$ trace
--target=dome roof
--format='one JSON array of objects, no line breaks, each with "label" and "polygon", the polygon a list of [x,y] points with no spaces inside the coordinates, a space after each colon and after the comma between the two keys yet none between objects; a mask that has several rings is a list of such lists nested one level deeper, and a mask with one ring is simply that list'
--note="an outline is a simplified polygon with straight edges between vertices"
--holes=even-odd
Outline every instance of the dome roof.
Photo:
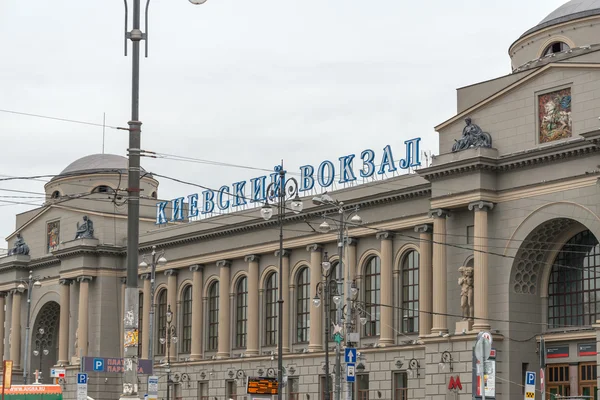
[{"label": "dome roof", "polygon": [[122,156],[111,154],[92,154],[94,155],[89,155],[76,160],[67,166],[58,176],[73,175],[100,172],[104,171],[111,172],[120,171],[127,172],[128,168],[128,158]]},{"label": "dome roof", "polygon": [[600,0],[570,0],[555,10],[547,16],[537,25],[524,33],[521,37],[522,37],[547,27],[574,20],[594,15],[600,15]]}]

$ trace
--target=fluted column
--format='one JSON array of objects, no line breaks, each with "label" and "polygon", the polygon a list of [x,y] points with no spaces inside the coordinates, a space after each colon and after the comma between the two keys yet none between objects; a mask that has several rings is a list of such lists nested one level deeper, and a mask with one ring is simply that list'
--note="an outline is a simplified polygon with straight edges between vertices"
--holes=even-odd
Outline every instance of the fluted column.
[{"label": "fluted column", "polygon": [[141,329],[141,338],[142,342],[140,344],[142,348],[142,358],[147,359],[149,358],[149,353],[150,321],[149,314],[151,306],[151,273],[141,274],[141,278],[143,281],[143,300],[142,309],[143,317]]},{"label": "fluted column", "polygon": [[219,277],[219,306],[218,347],[217,358],[230,358],[230,302],[229,292],[230,278],[230,270],[231,262],[227,260],[222,260],[217,262],[217,267],[219,267],[220,276]]},{"label": "fluted column", "polygon": [[[174,269],[170,269],[163,272],[167,278],[167,304],[170,305],[170,308],[173,315],[172,324],[178,327],[177,320],[178,322],[177,313],[178,309],[177,304],[177,286],[178,288],[177,275],[178,271]],[[177,360],[177,343],[171,342],[169,351],[169,355],[171,360]],[[177,332],[178,336],[181,332]]]},{"label": "fluted column", "polygon": [[60,291],[60,309],[59,332],[59,340],[58,359],[57,364],[68,365],[69,361],[69,343],[70,321],[70,294],[72,281],[68,279],[59,279]]},{"label": "fluted column", "polygon": [[5,328],[5,301],[7,293],[5,292],[0,292],[0,361],[4,361],[4,348]]},{"label": "fluted column", "polygon": [[[289,261],[290,251],[283,249],[282,268],[282,278],[283,286],[282,290],[283,306],[282,327],[283,325],[282,334],[283,338],[282,343],[282,351],[284,354],[290,352],[290,336],[289,332],[290,324],[290,315],[291,311],[290,292],[289,288],[290,284],[290,259]],[[275,257],[279,258],[279,249],[275,253]]]},{"label": "fluted column", "polygon": [[202,330],[203,312],[202,294],[203,282],[203,273],[204,265],[194,265],[190,267],[193,281],[192,286],[192,339],[190,360],[198,360],[202,358],[202,352],[203,334]]},{"label": "fluted column", "polygon": [[81,276],[77,278],[79,285],[79,307],[78,336],[78,344],[79,354],[75,355],[79,357],[88,356],[88,347],[89,337],[88,333],[89,327],[89,319],[88,315],[89,305],[89,283],[93,278],[90,276]]},{"label": "fluted column", "polygon": [[493,208],[493,203],[481,201],[469,204],[469,210],[474,210],[474,321],[473,330],[489,330],[490,326],[489,322],[488,295],[489,291],[488,284],[488,211]]},{"label": "fluted column", "polygon": [[431,334],[432,322],[432,306],[433,284],[432,243],[432,235],[433,227],[428,224],[415,227],[415,231],[420,235],[419,262],[419,336],[423,337]]},{"label": "fluted column", "polygon": [[394,344],[393,313],[393,251],[392,234],[388,232],[379,232],[376,236],[381,242],[381,305],[380,338],[379,343],[385,345]]},{"label": "fluted column", "polygon": [[259,309],[259,261],[260,257],[256,255],[249,255],[245,257],[245,261],[248,262],[248,286],[247,309],[249,313],[247,320],[247,332],[246,355],[259,355],[259,318],[255,318],[249,316],[257,314]]},{"label": "fluted column", "polygon": [[437,209],[429,213],[434,220],[433,227],[433,288],[433,321],[432,334],[448,333],[447,320],[447,277],[446,254],[446,219],[449,213],[445,210]]},{"label": "fluted column", "polygon": [[314,244],[307,246],[307,249],[310,253],[310,316],[309,351],[313,352],[323,350],[322,319],[322,307],[316,307],[312,300],[315,299],[317,283],[322,279],[322,269],[321,265],[322,261],[322,245]]},{"label": "fluted column", "polygon": [[10,340],[10,358],[13,362],[13,369],[20,369],[21,355],[21,293],[15,289],[12,293],[11,327]]}]

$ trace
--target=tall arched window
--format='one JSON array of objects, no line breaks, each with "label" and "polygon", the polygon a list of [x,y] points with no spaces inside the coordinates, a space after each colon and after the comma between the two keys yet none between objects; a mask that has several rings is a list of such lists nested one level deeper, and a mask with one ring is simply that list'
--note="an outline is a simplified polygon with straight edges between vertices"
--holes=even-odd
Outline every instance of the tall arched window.
[{"label": "tall arched window", "polygon": [[278,277],[277,273],[271,273],[267,278],[265,290],[265,345],[275,345],[277,342],[277,311],[278,303],[277,305],[278,293],[278,285],[277,281]]},{"label": "tall arched window", "polygon": [[297,332],[296,339],[298,343],[309,342],[310,326],[310,276],[308,267],[303,267],[298,273],[296,289],[297,293],[296,325],[296,330]]},{"label": "tall arched window", "polygon": [[157,308],[157,333],[156,338],[158,339],[153,341],[157,344],[156,355],[165,355],[165,345],[160,343],[160,338],[165,336],[164,329],[166,325],[167,299],[167,290],[162,288],[158,295]]},{"label": "tall arched window", "polygon": [[143,339],[143,329],[142,331],[143,323],[143,305],[144,293],[140,291],[139,296],[138,321],[138,341],[140,345],[138,347],[138,357],[142,358],[142,353],[143,345],[142,347]]},{"label": "tall arched window", "polygon": [[[341,278],[338,282],[337,289],[338,294],[343,298],[344,284],[343,286],[344,278],[344,268],[342,263],[336,261],[332,263],[331,272],[329,276],[330,280],[336,281],[338,277],[338,269],[340,270]],[[338,307],[333,300],[335,293],[331,290],[329,300],[331,309],[330,320],[333,323],[339,323],[337,316],[337,311]]]},{"label": "tall arched window", "polygon": [[247,298],[248,294],[248,287],[247,283],[248,281],[246,277],[242,277],[238,282],[236,289],[236,348],[246,348],[247,330],[247,314],[248,302]]},{"label": "tall arched window", "polygon": [[365,326],[365,336],[376,336],[380,334],[380,303],[381,297],[380,293],[381,283],[380,279],[381,267],[380,258],[376,256],[369,259],[365,269],[365,307],[367,322]]},{"label": "tall arched window", "polygon": [[402,331],[405,333],[411,333],[418,332],[419,322],[419,252],[412,250],[405,255],[402,262]]},{"label": "tall arched window", "polygon": [[211,285],[209,289],[208,304],[208,345],[207,347],[210,351],[218,349],[218,336],[219,314],[219,282],[215,281]]},{"label": "tall arched window", "polygon": [[184,289],[182,299],[182,314],[181,345],[181,352],[185,354],[190,353],[191,351],[192,333],[191,335],[192,327],[192,285],[187,285]]},{"label": "tall arched window", "polygon": [[594,324],[600,311],[597,307],[597,303],[600,299],[600,281],[598,277],[600,270],[600,248],[598,241],[590,231],[586,230],[576,235],[565,244],[555,259],[549,278],[548,297],[548,328],[558,328],[566,326],[588,326]]}]

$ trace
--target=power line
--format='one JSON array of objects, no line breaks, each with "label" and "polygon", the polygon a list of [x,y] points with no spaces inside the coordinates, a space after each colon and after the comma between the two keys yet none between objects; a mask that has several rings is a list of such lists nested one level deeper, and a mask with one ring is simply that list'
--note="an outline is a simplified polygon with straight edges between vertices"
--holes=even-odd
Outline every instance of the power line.
[{"label": "power line", "polygon": [[15,110],[0,109],[0,113],[1,112],[18,115],[47,119],[59,121],[92,126],[105,127],[113,129],[120,129],[115,126],[105,125],[98,123],[94,123],[90,122],[71,119],[56,117],[30,113],[14,111]]}]

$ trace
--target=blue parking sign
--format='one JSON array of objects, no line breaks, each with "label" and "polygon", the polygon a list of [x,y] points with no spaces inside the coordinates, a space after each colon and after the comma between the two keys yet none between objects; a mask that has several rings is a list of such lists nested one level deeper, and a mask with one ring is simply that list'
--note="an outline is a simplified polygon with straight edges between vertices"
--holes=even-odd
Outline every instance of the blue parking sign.
[{"label": "blue parking sign", "polygon": [[93,371],[98,372],[103,372],[104,370],[104,359],[102,358],[94,358],[93,361]]},{"label": "blue parking sign", "polygon": [[85,373],[78,373],[77,376],[77,384],[87,384],[88,379],[88,375]]}]

